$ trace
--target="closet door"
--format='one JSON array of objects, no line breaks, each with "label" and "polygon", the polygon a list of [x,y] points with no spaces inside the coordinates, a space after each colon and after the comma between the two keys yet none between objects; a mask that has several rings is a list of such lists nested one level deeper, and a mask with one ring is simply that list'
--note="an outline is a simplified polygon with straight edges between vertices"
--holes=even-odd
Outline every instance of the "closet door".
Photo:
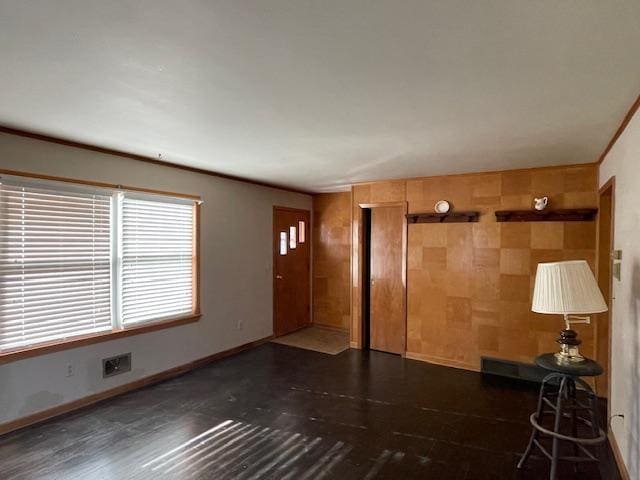
[{"label": "closet door", "polygon": [[398,206],[371,208],[370,270],[370,348],[390,353],[405,354],[405,345],[406,303],[404,281],[404,242],[406,225],[405,220],[405,208]]}]

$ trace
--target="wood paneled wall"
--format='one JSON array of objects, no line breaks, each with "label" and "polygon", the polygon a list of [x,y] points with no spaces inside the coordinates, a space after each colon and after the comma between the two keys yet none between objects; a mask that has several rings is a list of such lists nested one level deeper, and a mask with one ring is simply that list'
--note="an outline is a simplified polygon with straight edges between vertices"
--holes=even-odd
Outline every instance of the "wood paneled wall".
[{"label": "wood paneled wall", "polygon": [[406,180],[379,182],[352,186],[352,230],[351,281],[352,292],[351,299],[352,303],[351,334],[350,338],[352,347],[360,348],[363,342],[362,335],[362,293],[360,288],[362,272],[361,270],[363,253],[362,246],[362,209],[359,205],[377,203],[393,203],[406,201]]},{"label": "wood paneled wall", "polygon": [[314,214],[313,229],[313,324],[349,330],[351,318],[350,312],[351,304],[350,272],[351,226],[351,192],[344,192],[313,195]]},{"label": "wood paneled wall", "polygon": [[[550,208],[597,207],[597,170],[595,165],[587,165],[424,178],[357,185],[352,188],[352,346],[359,346],[361,341],[361,297],[359,288],[361,261],[361,204],[387,202],[408,201],[408,212],[432,211],[436,200],[447,199],[457,210],[479,210],[481,214],[479,222],[466,224],[417,224],[408,226],[408,269],[407,356],[432,362],[478,370],[481,355],[528,362],[539,353],[556,350],[555,338],[562,325],[560,317],[532,314],[530,305],[536,266],[538,262],[585,258],[593,267],[595,259],[596,222],[497,223],[493,211],[501,209],[530,209],[534,196],[550,196]],[[587,355],[593,355],[593,333],[590,325],[578,329],[584,342],[582,349]]]}]

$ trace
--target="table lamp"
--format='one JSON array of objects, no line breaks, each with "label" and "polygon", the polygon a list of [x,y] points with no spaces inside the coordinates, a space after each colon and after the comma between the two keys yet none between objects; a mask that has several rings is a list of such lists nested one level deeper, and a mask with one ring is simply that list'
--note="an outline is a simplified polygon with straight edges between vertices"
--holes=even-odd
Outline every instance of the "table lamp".
[{"label": "table lamp", "polygon": [[533,312],[544,314],[556,314],[564,316],[565,329],[560,332],[560,336],[557,340],[561,347],[561,351],[555,354],[559,362],[580,362],[585,360],[580,354],[578,347],[581,343],[575,331],[571,329],[571,324],[578,323],[590,324],[590,317],[581,315],[605,312],[608,308],[594,276],[587,262],[582,260],[538,264],[533,295],[532,308]]}]

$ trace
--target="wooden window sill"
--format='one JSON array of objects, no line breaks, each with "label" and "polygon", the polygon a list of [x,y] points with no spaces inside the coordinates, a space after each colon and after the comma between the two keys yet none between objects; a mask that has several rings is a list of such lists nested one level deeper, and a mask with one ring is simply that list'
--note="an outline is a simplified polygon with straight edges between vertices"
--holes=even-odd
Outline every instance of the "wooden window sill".
[{"label": "wooden window sill", "polygon": [[40,344],[0,353],[0,365],[32,357],[98,343],[150,332],[179,326],[196,322],[200,319],[202,313],[198,312],[186,316],[160,322],[141,325],[119,330],[115,330],[76,337],[64,340]]}]

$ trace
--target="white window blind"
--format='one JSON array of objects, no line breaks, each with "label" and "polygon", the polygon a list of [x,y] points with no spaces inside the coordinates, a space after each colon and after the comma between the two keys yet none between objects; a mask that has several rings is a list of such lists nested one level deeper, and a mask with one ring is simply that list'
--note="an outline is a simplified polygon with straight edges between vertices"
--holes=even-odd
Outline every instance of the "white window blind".
[{"label": "white window blind", "polygon": [[125,194],[120,206],[122,227],[121,238],[121,279],[120,283],[121,295],[121,319],[123,326],[184,315],[193,312],[194,238],[194,211],[193,202],[151,200],[132,197]]},{"label": "white window blind", "polygon": [[0,187],[0,351],[38,343],[111,329],[111,196],[65,188],[59,189],[41,185],[23,186],[3,183]]}]

